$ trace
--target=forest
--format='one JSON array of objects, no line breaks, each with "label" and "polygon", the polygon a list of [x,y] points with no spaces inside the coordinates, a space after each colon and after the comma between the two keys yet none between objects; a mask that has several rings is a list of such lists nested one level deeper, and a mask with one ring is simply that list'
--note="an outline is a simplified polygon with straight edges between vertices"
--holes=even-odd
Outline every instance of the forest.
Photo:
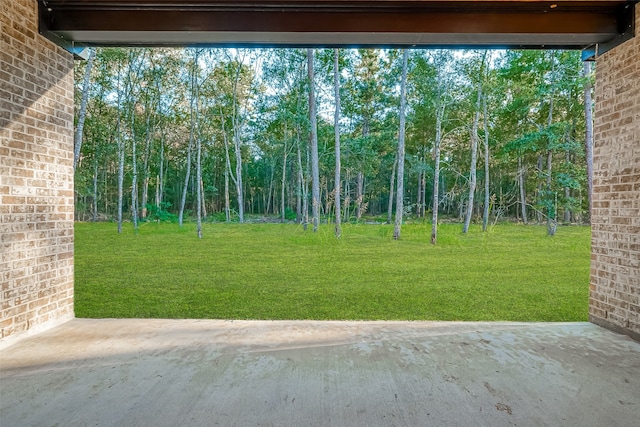
[{"label": "forest", "polygon": [[556,50],[306,49],[99,48],[91,50],[88,60],[76,62],[76,122],[74,159],[77,221],[117,221],[119,233],[126,222],[136,229],[141,222],[196,222],[199,236],[202,222],[297,222],[315,229],[330,223],[339,237],[341,222],[395,222],[394,238],[399,238],[403,221],[432,222],[431,243],[436,243],[438,221],[459,221],[465,234],[473,222],[486,226],[499,221],[546,224],[549,236],[554,234],[558,224],[588,223],[592,157],[592,64],[580,62],[580,52]]}]

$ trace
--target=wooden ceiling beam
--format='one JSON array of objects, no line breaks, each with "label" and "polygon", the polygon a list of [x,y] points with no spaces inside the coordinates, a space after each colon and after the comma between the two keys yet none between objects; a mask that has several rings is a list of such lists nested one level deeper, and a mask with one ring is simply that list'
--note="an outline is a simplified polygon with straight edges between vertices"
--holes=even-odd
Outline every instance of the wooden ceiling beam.
[{"label": "wooden ceiling beam", "polygon": [[237,1],[213,0],[39,0],[40,5],[41,33],[62,44],[96,46],[188,46],[197,45],[220,46],[396,46],[503,47],[547,47],[580,48],[607,43],[633,35],[633,1],[614,0],[594,1],[571,1],[503,0],[499,1],[433,0],[243,0]]}]

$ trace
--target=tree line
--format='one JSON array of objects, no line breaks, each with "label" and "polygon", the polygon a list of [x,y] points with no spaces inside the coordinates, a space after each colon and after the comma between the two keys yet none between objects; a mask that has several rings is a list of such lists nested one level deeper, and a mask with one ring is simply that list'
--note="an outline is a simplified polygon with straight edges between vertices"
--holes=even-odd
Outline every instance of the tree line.
[{"label": "tree line", "polygon": [[249,216],[311,224],[315,232],[321,222],[333,223],[338,237],[342,221],[374,221],[395,223],[394,238],[399,238],[403,220],[431,220],[433,244],[437,240],[437,223],[444,218],[459,220],[465,233],[473,221],[481,223],[484,231],[490,223],[505,219],[526,223],[546,222],[549,234],[554,234],[558,223],[589,222],[592,148],[591,102],[592,76],[590,64],[580,62],[579,52],[555,50],[490,51],[351,49],[200,49],[101,48],[92,50],[88,60],[76,63],[76,128],[74,161],[76,181],[76,215],[79,220],[116,220],[119,233],[127,220],[137,229],[140,221],[197,221],[200,236],[202,221],[246,221]]}]

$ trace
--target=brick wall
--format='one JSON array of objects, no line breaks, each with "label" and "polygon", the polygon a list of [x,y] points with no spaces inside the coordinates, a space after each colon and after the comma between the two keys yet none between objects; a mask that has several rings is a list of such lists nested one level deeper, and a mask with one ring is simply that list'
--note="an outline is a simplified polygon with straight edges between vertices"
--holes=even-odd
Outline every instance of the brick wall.
[{"label": "brick wall", "polygon": [[37,27],[37,2],[33,0],[2,0],[0,11],[0,256],[0,348],[26,333],[47,328],[73,317],[73,60],[72,56],[39,35]]},{"label": "brick wall", "polygon": [[[594,189],[592,223],[592,247],[590,307],[590,319],[595,323],[621,331],[640,339],[640,36],[631,40],[597,58],[596,75],[595,137],[594,160]],[[636,5],[636,28],[640,28],[640,6]]]}]

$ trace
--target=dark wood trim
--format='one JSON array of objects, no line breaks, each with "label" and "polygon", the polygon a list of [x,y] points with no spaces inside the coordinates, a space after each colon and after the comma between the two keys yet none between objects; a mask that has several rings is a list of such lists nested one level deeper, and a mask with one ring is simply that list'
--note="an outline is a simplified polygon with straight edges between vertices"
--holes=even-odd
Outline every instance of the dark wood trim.
[{"label": "dark wood trim", "polygon": [[550,47],[583,48],[596,44],[604,44],[619,38],[631,2],[622,0],[586,1],[561,0],[557,1],[516,0],[490,1],[446,0],[437,1],[429,0],[239,0],[39,0],[41,16],[41,32],[51,39],[58,39],[65,43],[83,43],[89,45],[138,45],[157,46],[203,44],[217,46],[245,44],[250,45],[365,45],[424,46],[445,45],[451,47]]}]

